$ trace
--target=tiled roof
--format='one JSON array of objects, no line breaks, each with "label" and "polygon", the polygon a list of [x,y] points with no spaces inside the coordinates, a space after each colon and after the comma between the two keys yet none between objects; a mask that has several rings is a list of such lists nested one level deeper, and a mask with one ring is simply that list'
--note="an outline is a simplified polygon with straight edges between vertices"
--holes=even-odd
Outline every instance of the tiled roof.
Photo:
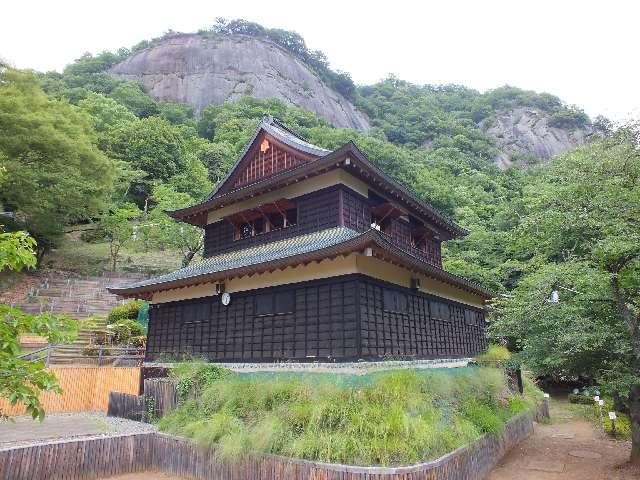
[{"label": "tiled roof", "polygon": [[[122,287],[126,290],[167,283],[180,280],[242,268],[278,260],[319,250],[339,244],[358,236],[362,234],[346,227],[336,227],[295,237],[255,246],[241,250],[229,252],[208,258],[199,263],[191,265],[173,272]],[[113,289],[116,293],[119,289]]]},{"label": "tiled roof", "polygon": [[327,154],[331,151],[312,144],[306,141],[284,127],[281,123],[273,119],[270,121],[263,121],[261,126],[265,131],[286,144],[294,148],[313,155],[322,156]]},{"label": "tiled roof", "polygon": [[424,261],[390,241],[384,234],[375,230],[360,232],[344,227],[336,227],[223,254],[208,258],[199,263],[181,269],[171,273],[125,286],[108,289],[113,293],[128,296],[138,296],[142,293],[181,287],[225,278],[228,272],[229,276],[241,276],[261,270],[265,271],[271,268],[281,268],[301,262],[317,260],[362,249],[367,246],[376,246],[409,268],[422,272],[429,277],[448,283],[479,294],[488,298],[493,297],[494,293],[473,282]]}]

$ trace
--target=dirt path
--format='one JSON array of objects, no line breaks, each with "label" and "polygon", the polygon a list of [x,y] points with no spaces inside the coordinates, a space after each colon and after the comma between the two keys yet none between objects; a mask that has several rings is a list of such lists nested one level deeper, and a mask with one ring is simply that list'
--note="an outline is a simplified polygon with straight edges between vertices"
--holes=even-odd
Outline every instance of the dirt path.
[{"label": "dirt path", "polygon": [[551,405],[552,422],[548,425],[536,424],[534,428],[534,434],[511,451],[488,476],[486,480],[640,480],[640,470],[634,470],[624,465],[630,454],[630,443],[615,441],[607,438],[589,423],[574,416],[568,405],[554,400]]}]

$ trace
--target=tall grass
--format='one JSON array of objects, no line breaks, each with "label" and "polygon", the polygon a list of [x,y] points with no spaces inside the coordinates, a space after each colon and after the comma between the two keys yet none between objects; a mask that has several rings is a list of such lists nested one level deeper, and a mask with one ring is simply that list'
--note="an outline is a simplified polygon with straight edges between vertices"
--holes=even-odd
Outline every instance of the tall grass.
[{"label": "tall grass", "polygon": [[499,370],[487,368],[468,368],[463,373],[452,375],[444,372],[401,370],[375,375],[371,382],[355,386],[339,385],[326,375],[316,377],[312,374],[297,377],[272,375],[265,380],[258,377],[248,378],[238,374],[212,375],[212,381],[200,386],[199,395],[192,396],[159,421],[160,430],[190,437],[205,449],[215,444],[224,457],[231,459],[263,453],[272,453],[313,460],[364,465],[390,465],[409,464],[436,458],[477,438],[482,434],[498,432],[509,417],[534,404],[540,393],[530,381],[526,383],[527,395],[519,397],[508,390],[504,376]]}]

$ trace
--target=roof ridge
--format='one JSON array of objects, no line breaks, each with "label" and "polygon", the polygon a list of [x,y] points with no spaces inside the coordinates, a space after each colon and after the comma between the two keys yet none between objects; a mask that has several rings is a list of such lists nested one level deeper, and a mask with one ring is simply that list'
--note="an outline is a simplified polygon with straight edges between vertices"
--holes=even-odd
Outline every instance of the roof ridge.
[{"label": "roof ridge", "polygon": [[263,124],[272,125],[276,126],[276,127],[281,129],[301,140],[305,142],[309,143],[307,139],[303,137],[294,131],[285,123],[280,119],[268,113],[263,119]]}]

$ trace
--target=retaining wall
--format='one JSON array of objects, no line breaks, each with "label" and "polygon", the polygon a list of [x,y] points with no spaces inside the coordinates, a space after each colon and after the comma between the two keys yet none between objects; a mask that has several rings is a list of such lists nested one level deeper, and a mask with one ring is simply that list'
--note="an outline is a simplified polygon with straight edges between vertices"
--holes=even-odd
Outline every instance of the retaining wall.
[{"label": "retaining wall", "polygon": [[506,452],[532,433],[534,413],[523,413],[510,420],[500,434],[485,436],[470,445],[459,449],[433,461],[405,467],[362,467],[306,461],[277,456],[263,456],[234,463],[224,462],[214,450],[202,451],[190,440],[159,433],[134,434],[104,438],[65,441],[11,448],[0,450],[0,477],[15,480],[42,480],[54,478],[64,478],[69,480],[99,478],[132,472],[155,470],[178,476],[197,479],[252,480],[372,480],[478,480],[484,477]]}]

